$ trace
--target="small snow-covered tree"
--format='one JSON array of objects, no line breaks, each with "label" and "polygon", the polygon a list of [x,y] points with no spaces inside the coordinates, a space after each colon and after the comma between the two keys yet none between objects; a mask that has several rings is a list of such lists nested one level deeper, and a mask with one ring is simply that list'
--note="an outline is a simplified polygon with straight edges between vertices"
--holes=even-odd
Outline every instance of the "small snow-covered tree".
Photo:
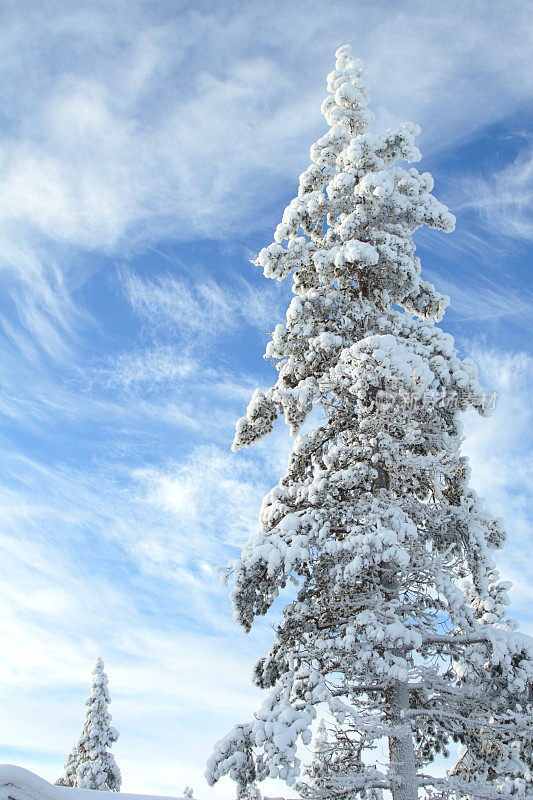
[{"label": "small snow-covered tree", "polygon": [[[287,601],[270,651],[255,667],[254,682],[269,692],[254,720],[237,725],[216,747],[206,771],[210,784],[228,773],[242,788],[268,777],[294,783],[301,771],[297,742],[309,743],[316,713],[328,713],[341,736],[348,737],[352,749],[344,780],[334,757],[335,790],[327,797],[366,797],[372,790],[390,789],[395,800],[415,800],[421,790],[432,796],[497,798],[500,790],[532,796],[524,751],[512,744],[532,737],[533,643],[506,618],[507,592],[493,564],[493,550],[503,545],[504,532],[470,488],[468,463],[460,454],[462,410],[473,408],[484,414],[487,402],[470,359],[459,360],[452,337],[437,327],[449,300],[423,279],[412,236],[423,225],[450,233],[454,227],[454,216],[432,196],[432,176],[397,163],[421,158],[413,140],[420,129],[409,123],[381,135],[367,132],[372,120],[364,75],[346,47],[339,48],[335,70],[328,77],[328,96],[321,108],[331,129],[311,147],[311,165],[300,177],[299,195],[287,206],[273,243],[261,251],[256,261],[267,277],[281,280],[293,273],[293,296],[284,325],[277,325],[266,352],[278,371],[277,383],[266,391],[257,390],[237,427],[233,450],[248,446],[269,433],[281,413],[295,436],[286,474],[264,499],[258,532],[228,568],[235,619],[248,631],[257,615],[264,615],[281,592]],[[466,747],[476,765],[441,778],[427,774],[427,767],[455,741]],[[496,777],[485,767],[497,749],[500,774]],[[388,766],[379,768],[376,745],[388,752]]]},{"label": "small snow-covered tree", "polygon": [[111,700],[108,688],[108,681],[102,658],[97,658],[92,675],[91,693],[85,703],[88,708],[81,735],[66,760],[62,777],[55,782],[58,785],[97,790],[120,791],[121,779],[120,771],[110,750],[111,746],[119,737],[118,731],[110,725],[111,717],[107,708]]}]

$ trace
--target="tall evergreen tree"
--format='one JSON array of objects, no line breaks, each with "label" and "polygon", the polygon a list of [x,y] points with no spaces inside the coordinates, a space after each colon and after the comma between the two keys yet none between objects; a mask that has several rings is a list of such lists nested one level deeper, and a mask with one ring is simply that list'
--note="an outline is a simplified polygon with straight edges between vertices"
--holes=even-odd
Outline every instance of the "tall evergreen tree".
[{"label": "tall evergreen tree", "polygon": [[[248,446],[270,432],[281,413],[295,436],[286,474],[263,500],[258,531],[228,568],[235,619],[246,630],[294,585],[294,598],[285,605],[270,652],[255,665],[254,682],[269,692],[254,721],[238,725],[217,745],[206,772],[211,784],[227,773],[242,787],[270,776],[294,783],[300,772],[297,743],[309,744],[313,719],[324,709],[348,736],[357,760],[329,786],[327,797],[366,797],[371,790],[390,789],[395,800],[415,800],[422,789],[434,796],[500,798],[500,791],[531,796],[531,777],[516,741],[532,738],[533,644],[506,618],[507,586],[499,581],[492,554],[505,541],[501,524],[488,513],[468,483],[470,468],[460,453],[460,412],[471,407],[484,414],[486,402],[473,361],[458,358],[452,337],[437,327],[449,300],[423,279],[412,236],[421,225],[451,233],[454,216],[432,196],[432,176],[396,163],[420,159],[414,140],[420,129],[411,123],[381,135],[366,132],[372,120],[364,75],[347,47],[339,48],[322,110],[331,129],[311,147],[311,165],[300,177],[299,195],[287,207],[272,243],[256,258],[266,277],[281,280],[292,273],[294,295],[284,324],[276,326],[266,353],[278,371],[277,383],[265,392],[257,390],[237,427],[233,450]],[[439,779],[425,770],[453,739],[476,753],[476,767]],[[372,748],[386,744],[388,767],[372,764]],[[482,766],[495,750],[502,753],[497,776]]]},{"label": "tall evergreen tree", "polygon": [[62,777],[56,781],[56,785],[98,790],[120,791],[121,781],[120,771],[110,750],[111,746],[119,737],[118,731],[110,726],[111,718],[107,708],[111,700],[108,688],[108,681],[102,658],[97,658],[93,670],[91,692],[85,703],[87,711],[81,735],[66,760]]}]

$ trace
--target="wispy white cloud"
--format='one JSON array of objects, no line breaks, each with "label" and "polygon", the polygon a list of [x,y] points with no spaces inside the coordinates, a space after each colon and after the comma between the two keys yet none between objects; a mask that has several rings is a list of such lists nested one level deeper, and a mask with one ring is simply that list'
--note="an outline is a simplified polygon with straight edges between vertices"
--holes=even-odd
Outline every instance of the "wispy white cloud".
[{"label": "wispy white cloud", "polygon": [[208,337],[213,335],[220,328],[234,328],[236,324],[234,313],[234,301],[212,280],[207,283],[193,285],[189,282],[175,278],[168,274],[153,280],[144,280],[137,276],[130,274],[123,280],[128,300],[134,311],[156,329],[161,328],[175,333],[178,338],[185,333],[196,336],[202,334]]},{"label": "wispy white cloud", "polygon": [[24,356],[35,364],[43,357],[56,362],[71,362],[76,346],[80,343],[82,332],[93,324],[91,316],[73,300],[73,286],[63,262],[27,238],[25,231],[17,226],[13,229],[0,226],[0,282],[3,292],[2,310],[0,314],[0,325],[10,341]]},{"label": "wispy white cloud", "polygon": [[133,273],[122,274],[122,284],[128,300],[134,312],[145,322],[152,333],[164,333],[176,339],[182,338],[196,343],[224,335],[246,324],[265,334],[283,314],[281,301],[284,291],[275,284],[270,283],[263,286],[253,286],[243,278],[238,278],[231,287],[228,283],[215,282],[212,278],[193,281],[189,279],[175,277],[168,273],[152,279],[145,279]]},{"label": "wispy white cloud", "polygon": [[149,501],[171,512],[186,527],[193,538],[198,538],[197,529],[202,530],[204,538],[208,530],[208,537],[219,538],[222,533],[226,541],[241,546],[257,527],[258,510],[263,496],[268,488],[264,481],[264,466],[251,459],[234,459],[230,452],[222,452],[212,447],[202,447],[196,450],[188,462],[175,470],[146,469],[136,472],[138,478],[149,483]]},{"label": "wispy white cloud", "polygon": [[528,285],[510,285],[500,276],[499,280],[487,271],[483,274],[471,273],[468,280],[461,280],[461,276],[437,273],[426,269],[425,274],[436,285],[439,290],[450,297],[450,310],[446,313],[462,321],[474,321],[495,324],[511,320],[516,325],[529,330],[529,315],[533,299],[532,292]]},{"label": "wispy white cloud", "polygon": [[499,393],[496,407],[489,419],[481,418],[472,412],[466,416],[464,451],[470,460],[472,471],[472,484],[485,499],[488,510],[503,519],[509,537],[504,549],[496,558],[501,569],[515,584],[513,614],[518,616],[528,632],[533,633],[533,619],[531,615],[531,589],[533,577],[529,560],[522,557],[530,546],[531,516],[530,498],[533,493],[532,419],[533,375],[533,362],[527,354],[505,352],[477,344],[472,346],[470,353],[480,368],[481,378],[488,391]]},{"label": "wispy white cloud", "polygon": [[[141,573],[156,574],[170,583],[184,581],[201,593],[210,594],[213,588],[213,567],[225,561],[228,553],[227,545],[243,542],[255,527],[260,501],[266,490],[266,466],[249,458],[236,459],[213,445],[199,445],[179,461],[175,459],[157,467],[130,468],[107,462],[87,469],[59,464],[51,466],[17,456],[5,459],[2,476],[3,516],[3,542],[10,552],[14,546],[13,539],[43,544],[51,537],[67,554],[81,546],[86,559],[92,561],[87,537],[94,539],[96,549],[109,547],[110,557],[115,561],[125,558],[125,568],[133,563]],[[186,607],[194,600],[190,597],[183,597]]]},{"label": "wispy white cloud", "polygon": [[486,176],[469,177],[463,184],[464,202],[459,206],[459,210],[473,210],[477,212],[489,230],[501,237],[526,241],[533,239],[533,146],[522,149],[513,161],[505,167]]},{"label": "wispy white cloud", "polygon": [[163,344],[159,344],[152,348],[138,350],[130,352],[122,352],[112,359],[108,359],[107,363],[96,368],[94,380],[98,380],[107,385],[122,387],[127,390],[134,389],[141,385],[161,391],[161,386],[167,384],[176,385],[179,381],[191,378],[199,370],[199,364],[184,348]]}]

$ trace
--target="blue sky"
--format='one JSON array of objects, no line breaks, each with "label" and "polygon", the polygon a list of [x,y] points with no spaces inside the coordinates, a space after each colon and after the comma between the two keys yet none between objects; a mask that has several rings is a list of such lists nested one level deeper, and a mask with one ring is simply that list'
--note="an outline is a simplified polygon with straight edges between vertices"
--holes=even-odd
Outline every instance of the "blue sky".
[{"label": "blue sky", "polygon": [[253,450],[234,455],[229,451],[235,421],[243,412],[253,387],[270,385],[273,373],[262,357],[268,333],[283,317],[291,287],[266,280],[248,261],[267,243],[308,162],[309,145],[326,129],[319,109],[336,47],[348,42],[367,67],[377,131],[407,120],[421,124],[422,168],[434,173],[436,194],[457,216],[457,231],[450,236],[423,230],[416,236],[424,272],[453,300],[442,325],[455,336],[460,352],[477,360],[486,388],[500,395],[491,419],[465,417],[465,451],[471,459],[474,485],[506,524],[510,540],[497,558],[503,574],[514,581],[513,610],[523,630],[533,634],[530,511],[532,493],[531,424],[531,248],[533,233],[532,41],[533,7],[529,2],[371,2],[329,0],[238,2],[5,2],[0,29],[0,339],[0,495],[0,637],[0,760],[19,764],[53,781],[80,729],[93,660],[103,657],[110,679],[114,720],[122,736],[115,749],[126,791],[175,795],[191,784],[199,798],[230,798],[235,791],[229,782],[209,790],[201,776],[213,742],[258,705],[259,693],[249,684],[250,667],[271,641],[268,619],[247,637],[232,622],[230,604],[216,572],[254,530],[262,496],[282,472],[290,443],[283,424]]}]

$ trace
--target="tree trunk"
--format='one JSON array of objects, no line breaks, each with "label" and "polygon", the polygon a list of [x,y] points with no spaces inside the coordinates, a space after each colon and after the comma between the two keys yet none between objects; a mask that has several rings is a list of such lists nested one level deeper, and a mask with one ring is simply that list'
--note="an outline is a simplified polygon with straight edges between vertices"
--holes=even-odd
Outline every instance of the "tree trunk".
[{"label": "tree trunk", "polygon": [[394,728],[394,732],[389,738],[389,755],[391,775],[395,784],[391,789],[393,800],[418,800],[418,784],[412,731],[410,723],[405,717],[405,713],[409,708],[409,690],[406,682],[397,682],[388,690],[386,695],[389,707],[390,722]]}]

